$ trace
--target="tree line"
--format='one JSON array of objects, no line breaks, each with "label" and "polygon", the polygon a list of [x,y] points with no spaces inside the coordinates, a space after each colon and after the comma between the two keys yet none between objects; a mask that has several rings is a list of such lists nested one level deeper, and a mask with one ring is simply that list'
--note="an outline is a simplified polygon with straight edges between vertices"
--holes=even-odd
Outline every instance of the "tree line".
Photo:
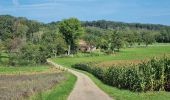
[{"label": "tree line", "polygon": [[103,29],[118,29],[122,30],[123,29],[127,29],[127,28],[131,30],[144,30],[155,31],[159,33],[157,37],[155,38],[157,42],[168,43],[170,42],[170,26],[163,25],[157,24],[149,24],[133,23],[127,23],[119,22],[109,21],[103,20],[100,20],[96,21],[84,21],[82,22],[82,26],[87,27],[97,27]]},{"label": "tree line", "polygon": [[152,43],[156,42],[156,39],[159,34],[159,32],[153,30],[149,30],[137,29],[139,30],[133,29],[128,29],[130,28],[122,29],[104,29],[96,27],[85,27],[85,33],[83,37],[89,44],[94,45],[94,46],[103,50],[107,50],[112,51],[118,50],[123,47],[131,47],[136,44],[141,45],[141,44],[145,44],[147,46]]}]

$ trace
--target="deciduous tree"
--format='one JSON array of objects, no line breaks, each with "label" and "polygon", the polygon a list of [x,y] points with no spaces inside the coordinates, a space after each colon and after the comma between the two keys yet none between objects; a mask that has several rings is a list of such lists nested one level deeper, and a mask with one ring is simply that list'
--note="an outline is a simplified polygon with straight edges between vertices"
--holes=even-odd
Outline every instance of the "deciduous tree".
[{"label": "deciduous tree", "polygon": [[77,43],[76,45],[76,43],[80,36],[83,32],[83,27],[82,29],[80,21],[76,18],[68,18],[70,19],[65,19],[60,22],[59,25],[59,29],[60,33],[62,33],[66,42],[68,46],[68,56],[70,53],[74,53],[76,50]]}]

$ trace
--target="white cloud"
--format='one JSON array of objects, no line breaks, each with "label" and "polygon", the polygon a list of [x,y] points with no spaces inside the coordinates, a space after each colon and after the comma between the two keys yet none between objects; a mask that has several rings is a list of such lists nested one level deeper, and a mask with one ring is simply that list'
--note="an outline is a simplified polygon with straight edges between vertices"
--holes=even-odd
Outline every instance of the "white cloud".
[{"label": "white cloud", "polygon": [[20,8],[30,8],[28,7],[37,8],[48,7],[57,6],[61,6],[63,4],[57,3],[41,3],[39,4],[34,4],[24,5],[20,5]]},{"label": "white cloud", "polygon": [[23,8],[23,9],[27,8],[25,9],[32,8],[39,8],[39,9],[43,8],[47,8],[59,6],[65,6],[68,4],[65,2],[88,2],[97,1],[95,0],[44,0],[47,1],[43,3],[39,3],[27,4],[21,4],[20,5],[19,0],[12,0],[14,6],[21,9]]},{"label": "white cloud", "polygon": [[19,1],[17,0],[12,0],[12,1],[14,5],[15,6],[19,6]]}]

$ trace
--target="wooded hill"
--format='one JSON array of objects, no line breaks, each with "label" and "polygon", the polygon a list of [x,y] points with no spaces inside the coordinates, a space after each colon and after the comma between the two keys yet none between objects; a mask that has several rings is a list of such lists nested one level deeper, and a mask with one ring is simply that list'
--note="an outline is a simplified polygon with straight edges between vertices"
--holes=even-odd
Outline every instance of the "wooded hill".
[{"label": "wooded hill", "polygon": [[13,65],[21,64],[26,65],[25,63],[29,63],[33,64],[40,63],[45,63],[47,58],[56,55],[60,55],[68,53],[75,54],[78,50],[78,43],[80,39],[86,41],[88,45],[98,48],[102,51],[106,53],[111,53],[114,51],[119,51],[120,48],[125,47],[130,47],[137,43],[138,45],[145,44],[146,46],[153,43],[153,42],[166,43],[170,42],[170,26],[162,25],[151,24],[129,23],[118,22],[101,20],[97,21],[80,21],[76,18],[65,19],[61,21],[53,22],[45,24],[34,20],[29,20],[23,17],[16,17],[8,15],[0,15],[0,62],[2,57],[1,55],[4,51],[8,56],[9,59],[8,64]]},{"label": "wooded hill", "polygon": [[133,23],[127,23],[121,22],[109,21],[103,20],[99,20],[97,21],[84,21],[82,22],[82,26],[87,27],[97,27],[103,29],[118,29],[123,30],[121,29],[125,30],[123,29],[138,30],[150,30],[159,32],[159,37],[157,37],[157,42],[170,42],[170,26],[158,24],[149,24]]}]

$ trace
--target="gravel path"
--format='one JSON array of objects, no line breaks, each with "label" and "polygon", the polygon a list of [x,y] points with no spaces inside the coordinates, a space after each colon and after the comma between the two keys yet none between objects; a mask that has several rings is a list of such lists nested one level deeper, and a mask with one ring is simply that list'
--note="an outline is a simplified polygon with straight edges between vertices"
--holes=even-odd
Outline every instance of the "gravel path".
[{"label": "gravel path", "polygon": [[77,81],[74,87],[74,88],[70,94],[68,98],[68,100],[114,100],[110,97],[95,85],[95,83],[86,75],[82,73],[75,71],[74,70],[65,68],[61,66],[50,61],[47,61],[51,64],[54,65],[58,68],[60,69],[67,70],[72,73],[76,76],[77,76]]}]

